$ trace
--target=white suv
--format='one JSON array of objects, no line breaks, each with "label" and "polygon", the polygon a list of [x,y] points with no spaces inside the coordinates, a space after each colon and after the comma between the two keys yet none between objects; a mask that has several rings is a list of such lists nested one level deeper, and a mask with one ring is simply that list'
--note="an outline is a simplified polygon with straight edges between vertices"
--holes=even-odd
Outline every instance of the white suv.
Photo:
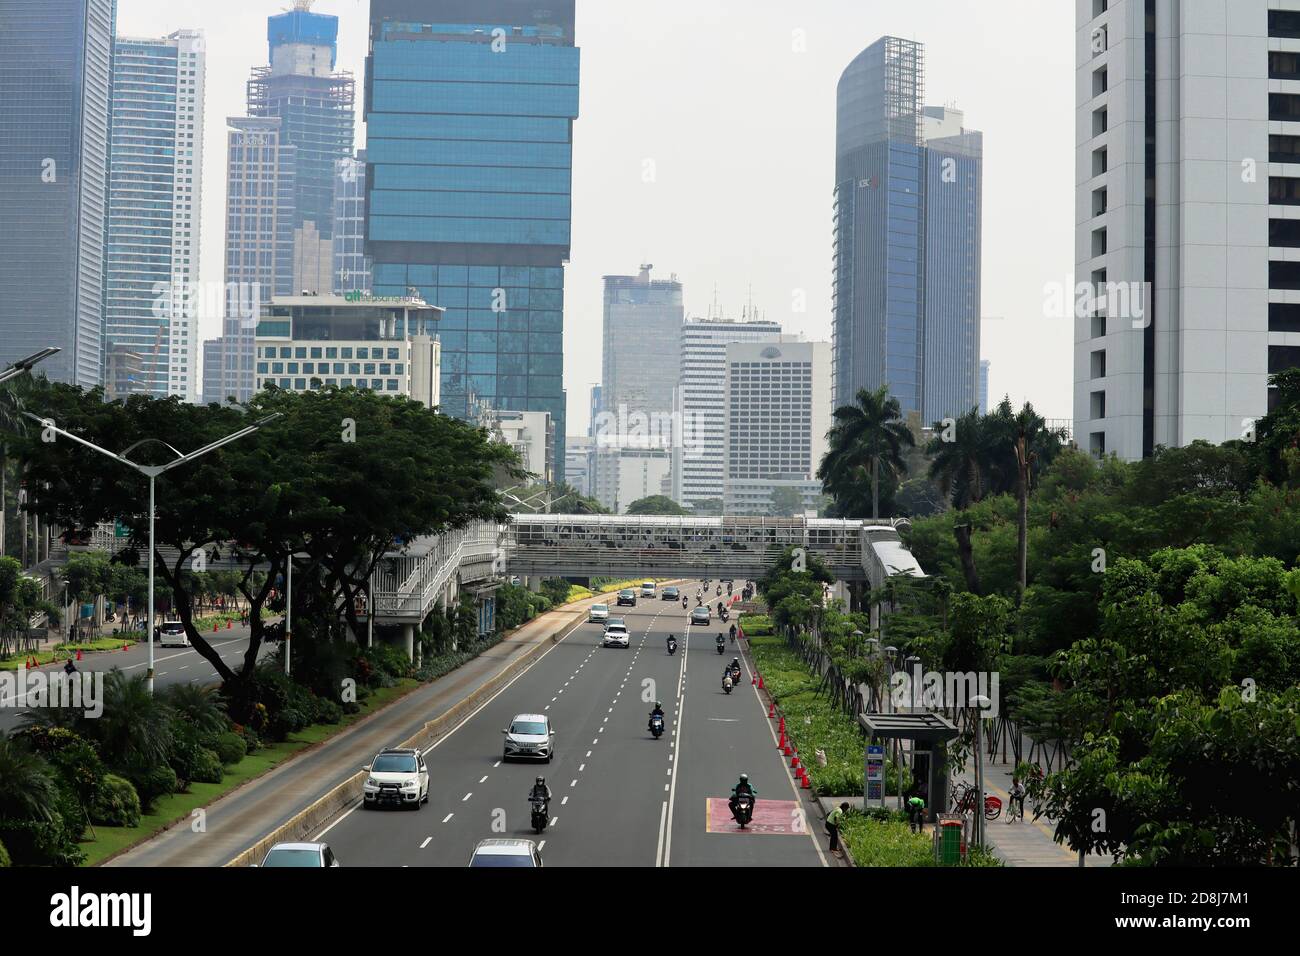
[{"label": "white suv", "polygon": [[604,603],[599,603],[590,605],[588,623],[603,623],[607,621],[609,616],[608,605]]},{"label": "white suv", "polygon": [[607,624],[603,637],[602,646],[628,648],[630,647],[630,635],[625,623],[621,620]]},{"label": "white suv", "polygon": [[386,804],[401,806],[412,806],[418,811],[423,803],[428,802],[429,776],[424,758],[420,751],[415,749],[388,749],[378,754],[367,768],[369,775],[363,786],[364,806],[368,808]]},{"label": "white suv", "polygon": [[503,759],[519,758],[540,759],[549,763],[553,757],[553,747],[555,732],[546,715],[540,714],[520,714],[513,719],[509,727],[501,731],[505,735]]}]

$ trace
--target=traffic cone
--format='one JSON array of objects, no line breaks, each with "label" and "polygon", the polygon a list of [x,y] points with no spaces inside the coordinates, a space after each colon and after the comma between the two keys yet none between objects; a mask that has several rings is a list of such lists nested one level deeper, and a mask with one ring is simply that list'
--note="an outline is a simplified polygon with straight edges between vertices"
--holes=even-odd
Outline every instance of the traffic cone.
[{"label": "traffic cone", "polygon": [[801,789],[810,789],[811,787],[810,779],[805,771],[801,778]]},{"label": "traffic cone", "polygon": [[775,705],[774,701],[769,703],[769,711],[768,718],[772,720],[775,716]]},{"label": "traffic cone", "polygon": [[782,735],[784,735],[785,727],[785,722],[783,714],[780,718],[779,726],[779,730]]},{"label": "traffic cone", "polygon": [[785,742],[782,748],[783,754],[785,756],[791,756],[793,752],[792,748],[788,742]]},{"label": "traffic cone", "polygon": [[232,628],[232,621],[228,619],[227,622],[227,630],[231,630]]},{"label": "traffic cone", "polygon": [[751,686],[757,686],[757,674],[751,674]]},{"label": "traffic cone", "polygon": [[79,663],[83,658],[81,649],[78,649],[76,655],[76,659]]},{"label": "traffic cone", "polygon": [[129,648],[128,642],[127,644],[125,641],[122,647],[122,651],[127,651]]},{"label": "traffic cone", "polygon": [[781,732],[780,737],[778,743],[778,750],[784,750],[786,742],[786,740],[784,732]]},{"label": "traffic cone", "polygon": [[800,760],[796,751],[791,761],[791,767],[797,771],[801,768]]},{"label": "traffic cone", "polygon": [[219,626],[218,624],[214,622],[213,629],[213,633],[217,633],[219,630]]},{"label": "traffic cone", "polygon": [[758,687],[760,690],[764,689],[764,684],[762,676],[760,674],[758,681]]}]

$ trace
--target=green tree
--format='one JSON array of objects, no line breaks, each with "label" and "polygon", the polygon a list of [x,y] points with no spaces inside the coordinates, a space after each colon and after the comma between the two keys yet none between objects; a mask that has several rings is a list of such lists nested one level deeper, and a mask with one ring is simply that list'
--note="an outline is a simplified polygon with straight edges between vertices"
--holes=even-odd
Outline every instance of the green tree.
[{"label": "green tree", "polygon": [[772,515],[782,517],[802,516],[804,509],[804,502],[802,494],[796,489],[788,486],[778,486],[771,492],[771,504],[770,508]]},{"label": "green tree", "polygon": [[653,495],[636,500],[629,505],[626,514],[631,515],[688,515],[692,512],[678,504],[669,497],[662,495]]},{"label": "green tree", "polygon": [[880,484],[882,469],[893,482],[901,479],[906,467],[902,451],[915,445],[914,435],[903,420],[898,400],[889,396],[887,385],[874,390],[860,389],[851,404],[837,408],[833,414],[834,422],[827,435],[829,447],[816,473],[829,492],[839,499],[851,497],[855,486],[867,480],[871,490],[871,518],[880,518]]}]

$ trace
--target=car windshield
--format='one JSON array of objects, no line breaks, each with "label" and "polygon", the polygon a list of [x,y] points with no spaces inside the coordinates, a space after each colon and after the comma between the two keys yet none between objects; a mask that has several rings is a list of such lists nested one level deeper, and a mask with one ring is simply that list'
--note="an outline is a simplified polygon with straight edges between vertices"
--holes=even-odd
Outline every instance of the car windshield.
[{"label": "car windshield", "polygon": [[470,867],[535,867],[530,854],[526,853],[498,854],[476,853],[470,863]]},{"label": "car windshield", "polygon": [[546,723],[538,721],[515,721],[511,727],[511,733],[518,735],[543,735],[547,734]]},{"label": "car windshield", "polygon": [[603,604],[594,604],[591,609],[594,611],[607,611],[607,605]]},{"label": "car windshield", "polygon": [[320,851],[313,848],[307,848],[293,849],[286,848],[282,849],[273,849],[268,855],[264,862],[263,867],[282,867],[319,868],[323,866]]},{"label": "car windshield", "polygon": [[372,772],[381,773],[414,773],[417,769],[417,763],[413,755],[381,754],[375,760],[372,765]]}]

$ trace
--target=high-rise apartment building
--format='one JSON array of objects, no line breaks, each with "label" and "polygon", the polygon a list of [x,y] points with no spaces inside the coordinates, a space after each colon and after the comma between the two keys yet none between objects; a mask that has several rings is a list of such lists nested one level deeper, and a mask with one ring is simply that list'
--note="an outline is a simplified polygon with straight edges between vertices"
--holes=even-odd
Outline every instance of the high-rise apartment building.
[{"label": "high-rise apartment building", "polygon": [[1269,374],[1300,365],[1300,161],[1300,9],[1288,0],[1236,0],[1229,4],[1155,2],[1151,0],[1076,0],[1076,283],[1086,292],[1075,296],[1074,435],[1082,448],[1131,460],[1200,439],[1216,443],[1241,438],[1270,407]]},{"label": "high-rise apartment building", "polygon": [[862,52],[843,73],[838,88],[833,304],[834,404],[848,404],[859,389],[887,385],[905,413],[919,413],[925,422],[962,414],[975,404],[979,354],[982,134],[964,128],[962,113],[948,107],[924,107],[924,52],[921,43],[886,36]]},{"label": "high-rise apartment building", "polygon": [[674,276],[666,280],[651,279],[652,265],[642,265],[637,276],[604,276],[602,399],[605,410],[615,415],[639,413],[668,419],[674,409],[673,395],[680,364],[679,342],[684,316],[682,284]]},{"label": "high-rise apartment building", "polygon": [[781,335],[781,324],[748,316],[738,321],[721,318],[689,318],[681,325],[675,408],[681,432],[673,447],[672,497],[681,505],[693,508],[702,503],[723,500],[727,440],[725,376],[727,345],[776,339]]},{"label": "high-rise apartment building", "polygon": [[769,341],[733,343],[726,346],[725,395],[727,441],[725,455],[724,514],[768,514],[776,508],[784,494],[808,510],[815,509],[823,486],[815,476],[827,449],[826,435],[831,423],[831,344],[800,341],[798,336],[783,335]]},{"label": "high-rise apartment building", "polygon": [[446,310],[439,332],[443,346],[443,411],[468,417],[470,395],[501,409],[550,412],[555,429],[557,479],[562,479],[566,414],[563,381],[564,264],[570,253],[572,129],[578,115],[579,51],[575,45],[575,0],[539,4],[526,0],[371,0],[366,106],[367,138],[367,252],[373,257],[373,287],[376,294],[401,294],[411,287]]},{"label": "high-rise apartment building", "polygon": [[135,390],[159,397],[176,396],[196,402],[200,385],[197,278],[199,273],[205,50],[202,32],[183,29],[163,38],[117,38],[114,54],[107,251],[105,265],[105,357],[117,348],[139,357],[140,365],[132,382]]},{"label": "high-rise apartment building", "polygon": [[101,384],[103,373],[103,275],[107,213],[113,43],[116,7],[114,0],[43,0],[39,3],[0,0],[0,366],[49,346],[63,350],[43,363],[40,369],[52,379],[88,387]]}]

